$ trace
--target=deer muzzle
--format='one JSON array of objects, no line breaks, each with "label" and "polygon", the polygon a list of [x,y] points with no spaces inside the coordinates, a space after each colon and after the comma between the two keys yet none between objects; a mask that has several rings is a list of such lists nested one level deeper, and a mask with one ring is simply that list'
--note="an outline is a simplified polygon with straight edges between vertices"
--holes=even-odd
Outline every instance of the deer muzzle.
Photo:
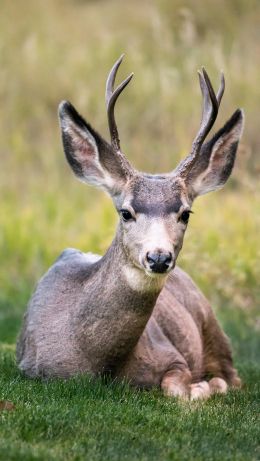
[{"label": "deer muzzle", "polygon": [[146,255],[146,264],[152,272],[157,273],[164,273],[171,269],[173,264],[173,260],[172,253],[170,252],[163,253],[161,252],[152,253],[154,252],[148,252]]}]

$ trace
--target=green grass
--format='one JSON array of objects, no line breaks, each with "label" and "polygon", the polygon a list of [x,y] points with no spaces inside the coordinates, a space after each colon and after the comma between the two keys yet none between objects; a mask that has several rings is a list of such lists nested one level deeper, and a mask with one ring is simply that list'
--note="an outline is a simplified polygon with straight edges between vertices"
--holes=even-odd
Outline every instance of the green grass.
[{"label": "green grass", "polygon": [[[25,12],[23,2],[3,0],[1,4],[0,27],[0,257],[0,398],[14,401],[16,408],[13,412],[0,412],[0,459],[9,460],[173,460],[258,460],[257,447],[259,426],[256,422],[260,372],[259,341],[260,269],[259,104],[260,90],[259,81],[260,5],[257,0],[197,0],[184,0],[119,1],[27,0]],[[27,302],[37,280],[66,246],[103,253],[112,239],[117,219],[109,199],[102,194],[75,181],[63,157],[56,112],[59,101],[68,98],[105,137],[107,128],[104,98],[104,84],[108,69],[122,52],[127,53],[119,79],[134,70],[135,77],[116,108],[122,146],[136,168],[153,172],[170,171],[188,151],[199,123],[200,95],[196,72],[201,65],[205,65],[216,87],[220,68],[225,71],[227,86],[217,126],[221,126],[238,106],[245,108],[246,127],[236,165],[231,179],[223,191],[203,197],[196,202],[179,263],[191,275],[211,301],[221,323],[231,339],[236,363],[245,384],[243,390],[216,397],[205,403],[182,403],[163,397],[159,391],[138,392],[123,384],[90,380],[84,377],[65,382],[58,381],[45,383],[27,380],[19,374],[14,359],[15,342]]]},{"label": "green grass", "polygon": [[8,349],[1,355],[1,364],[4,372],[0,381],[3,396],[16,402],[16,410],[2,415],[0,460],[70,460],[88,459],[93,461],[102,460],[134,461],[147,460],[232,460],[250,461],[259,459],[257,453],[257,442],[259,438],[259,415],[257,405],[260,395],[256,383],[260,375],[253,367],[241,367],[241,376],[247,381],[245,390],[230,392],[226,397],[216,396],[205,403],[181,403],[173,399],[164,398],[159,391],[139,392],[130,388],[126,385],[98,380],[93,381],[86,377],[73,379],[67,382],[59,381],[47,382],[29,381],[19,375],[14,365],[12,353]]}]

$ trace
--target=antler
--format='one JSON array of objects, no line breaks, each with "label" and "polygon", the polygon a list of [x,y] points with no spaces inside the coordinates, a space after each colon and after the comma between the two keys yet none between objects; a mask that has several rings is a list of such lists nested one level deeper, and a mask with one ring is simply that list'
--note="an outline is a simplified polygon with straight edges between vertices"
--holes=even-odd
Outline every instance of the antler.
[{"label": "antler", "polygon": [[185,176],[191,169],[200,153],[201,148],[203,143],[205,139],[212,127],[217,117],[220,104],[225,88],[225,81],[223,73],[221,73],[221,81],[219,89],[216,96],[206,70],[202,67],[202,72],[198,71],[200,86],[203,98],[203,104],[202,117],[200,127],[198,132],[192,144],[192,149],[190,154],[180,165],[177,169],[178,173]]},{"label": "antler", "polygon": [[134,75],[132,72],[114,91],[114,84],[117,72],[120,65],[123,59],[124,55],[122,55],[116,62],[112,68],[108,76],[106,84],[106,92],[105,94],[107,110],[109,127],[111,139],[111,144],[115,151],[120,151],[120,141],[118,133],[117,126],[115,121],[114,110],[115,104],[118,98],[118,97],[130,81]]}]

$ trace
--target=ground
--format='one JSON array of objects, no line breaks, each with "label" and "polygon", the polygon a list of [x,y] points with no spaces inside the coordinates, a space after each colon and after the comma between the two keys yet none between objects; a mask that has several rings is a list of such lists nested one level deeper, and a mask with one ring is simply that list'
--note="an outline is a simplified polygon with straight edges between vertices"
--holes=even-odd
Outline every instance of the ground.
[{"label": "ground", "polygon": [[251,365],[238,367],[245,384],[243,390],[230,392],[225,396],[215,396],[207,402],[182,403],[176,400],[163,397],[159,391],[138,391],[131,389],[125,384],[120,385],[112,382],[91,381],[88,377],[73,379],[67,382],[59,381],[45,383],[27,380],[19,374],[15,365],[12,349],[1,347],[1,396],[15,403],[15,410],[1,412],[0,459],[4,461],[9,460],[54,460],[117,460],[142,461],[163,460],[236,460],[247,461],[258,460],[260,453],[257,449],[259,438],[259,393],[260,370]]}]

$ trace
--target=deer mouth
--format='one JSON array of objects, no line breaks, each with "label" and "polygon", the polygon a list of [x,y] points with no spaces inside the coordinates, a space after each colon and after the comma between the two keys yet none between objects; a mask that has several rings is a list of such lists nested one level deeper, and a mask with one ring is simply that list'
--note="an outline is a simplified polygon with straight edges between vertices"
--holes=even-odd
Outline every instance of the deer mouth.
[{"label": "deer mouth", "polygon": [[165,270],[159,269],[161,270],[152,270],[149,268],[145,268],[145,272],[149,277],[154,278],[159,277],[163,277],[170,273],[174,267],[173,264],[172,266]]}]

